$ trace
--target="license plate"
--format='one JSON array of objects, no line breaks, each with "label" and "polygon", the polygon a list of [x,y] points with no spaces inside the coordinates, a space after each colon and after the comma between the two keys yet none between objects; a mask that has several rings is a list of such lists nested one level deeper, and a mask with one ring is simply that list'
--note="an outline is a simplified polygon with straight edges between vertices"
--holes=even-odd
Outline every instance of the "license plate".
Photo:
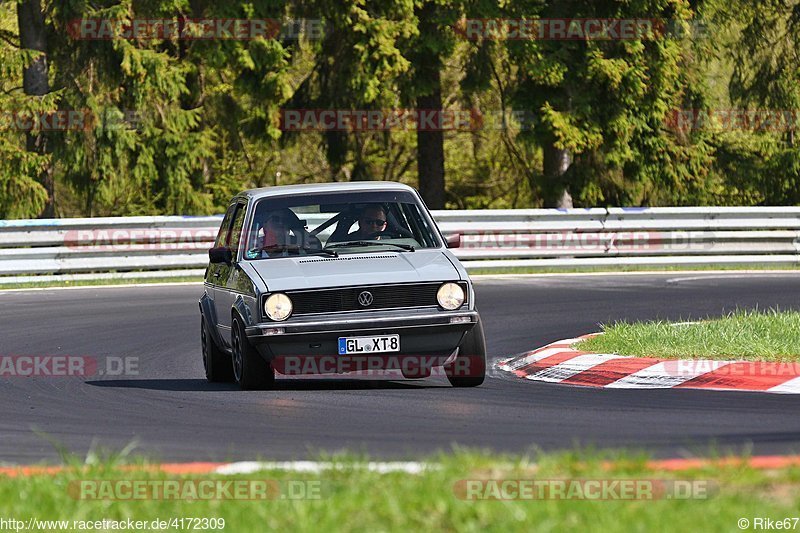
[{"label": "license plate", "polygon": [[372,353],[389,352],[396,352],[400,351],[400,340],[399,335],[387,335],[367,337],[340,337],[338,340],[339,354],[342,355]]}]

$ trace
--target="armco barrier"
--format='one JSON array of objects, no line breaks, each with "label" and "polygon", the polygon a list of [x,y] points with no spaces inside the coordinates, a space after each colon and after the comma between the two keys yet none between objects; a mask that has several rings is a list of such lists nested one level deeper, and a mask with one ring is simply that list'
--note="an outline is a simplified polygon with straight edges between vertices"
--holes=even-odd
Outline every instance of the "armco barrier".
[{"label": "armco barrier", "polygon": [[[518,210],[439,211],[433,213],[443,233],[459,233],[462,237],[462,246],[454,251],[468,269],[496,270],[512,267],[609,267],[624,265],[661,266],[710,265],[794,266],[800,265],[800,207],[692,207],[686,208],[605,208],[558,210],[542,209]],[[98,279],[112,277],[164,277],[201,275],[207,263],[207,250],[211,245],[221,220],[220,216],[203,217],[138,217],[0,221],[0,283],[58,279]]]}]

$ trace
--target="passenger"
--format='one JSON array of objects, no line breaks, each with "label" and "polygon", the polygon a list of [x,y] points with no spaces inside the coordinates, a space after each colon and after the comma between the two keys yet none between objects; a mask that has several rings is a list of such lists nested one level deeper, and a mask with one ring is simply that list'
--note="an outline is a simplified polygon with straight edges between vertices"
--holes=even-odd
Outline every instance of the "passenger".
[{"label": "passenger", "polygon": [[290,235],[289,233],[291,222],[297,218],[289,209],[278,209],[273,211],[268,212],[263,220],[263,224],[259,234],[258,247],[284,246],[290,243]]},{"label": "passenger", "polygon": [[283,208],[267,212],[259,232],[258,247],[262,248],[277,247],[297,251],[301,250],[312,251],[320,250],[322,246],[318,238],[308,233],[303,226],[304,222],[300,220],[294,212],[287,208]]}]

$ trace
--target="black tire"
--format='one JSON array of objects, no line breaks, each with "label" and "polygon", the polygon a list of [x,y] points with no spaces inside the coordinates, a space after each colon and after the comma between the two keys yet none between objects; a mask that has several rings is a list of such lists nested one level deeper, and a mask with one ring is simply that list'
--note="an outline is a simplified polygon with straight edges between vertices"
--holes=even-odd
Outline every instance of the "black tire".
[{"label": "black tire", "polygon": [[475,387],[480,385],[485,381],[486,361],[486,350],[484,332],[480,321],[466,334],[459,347],[459,353],[455,362],[445,367],[446,376],[453,387]]},{"label": "black tire", "polygon": [[272,387],[275,381],[275,375],[273,367],[265,361],[258,352],[249,342],[246,336],[243,324],[240,318],[235,317],[232,322],[232,369],[235,382],[239,384],[241,390],[263,390]]},{"label": "black tire", "polygon": [[201,342],[203,361],[206,377],[209,382],[228,383],[233,382],[233,373],[230,356],[218,347],[212,337],[206,319],[201,314]]}]

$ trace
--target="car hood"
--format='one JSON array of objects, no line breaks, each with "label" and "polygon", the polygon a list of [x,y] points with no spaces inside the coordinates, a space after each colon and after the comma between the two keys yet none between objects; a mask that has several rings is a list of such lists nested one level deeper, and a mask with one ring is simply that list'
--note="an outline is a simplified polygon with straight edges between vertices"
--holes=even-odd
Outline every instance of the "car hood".
[{"label": "car hood", "polygon": [[455,280],[460,279],[459,272],[441,250],[419,250],[415,252],[401,252],[387,251],[352,254],[343,254],[338,257],[310,256],[265,259],[254,261],[250,263],[265,282],[269,292],[333,287],[398,283]]}]

